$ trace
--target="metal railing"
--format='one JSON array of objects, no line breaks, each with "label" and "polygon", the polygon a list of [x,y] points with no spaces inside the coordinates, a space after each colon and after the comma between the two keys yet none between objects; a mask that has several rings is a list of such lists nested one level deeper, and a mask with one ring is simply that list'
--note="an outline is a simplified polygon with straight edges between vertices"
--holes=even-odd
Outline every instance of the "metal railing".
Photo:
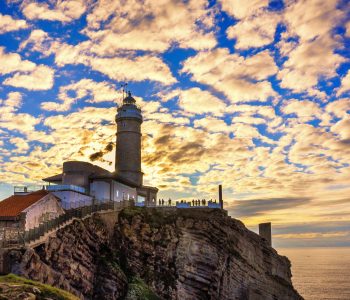
[{"label": "metal railing", "polygon": [[29,244],[43,237],[48,233],[57,229],[69,221],[73,220],[74,218],[81,219],[96,212],[109,210],[113,210],[115,211],[120,210],[126,207],[134,205],[134,200],[130,200],[126,201],[117,202],[111,201],[104,203],[95,204],[88,206],[80,207],[72,209],[66,210],[64,214],[61,215],[54,219],[43,222],[39,226],[34,228],[27,231],[19,230],[16,238],[6,239],[0,239],[0,248],[8,248],[16,246],[24,246]]},{"label": "metal railing", "polygon": [[86,191],[85,188],[79,186],[73,185],[49,185],[44,188],[48,191],[73,191],[85,194]]},{"label": "metal railing", "polygon": [[28,186],[14,186],[14,194],[24,194],[34,192],[39,190],[44,189],[45,186],[43,185],[30,185]]},{"label": "metal railing", "polygon": [[86,193],[86,189],[82,187],[74,185],[32,185],[30,186],[14,186],[14,194],[25,194],[33,192],[40,190],[46,190],[51,192],[58,191],[73,191],[85,194]]}]

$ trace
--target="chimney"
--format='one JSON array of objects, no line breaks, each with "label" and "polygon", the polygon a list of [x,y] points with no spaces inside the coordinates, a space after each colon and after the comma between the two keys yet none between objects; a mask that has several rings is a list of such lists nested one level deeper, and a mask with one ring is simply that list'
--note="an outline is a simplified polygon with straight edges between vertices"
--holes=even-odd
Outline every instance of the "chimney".
[{"label": "chimney", "polygon": [[271,222],[267,222],[269,223],[263,223],[259,224],[259,235],[268,242],[269,246],[272,246],[271,226]]},{"label": "chimney", "polygon": [[222,185],[219,185],[219,201],[221,209],[223,209],[223,204],[222,189]]}]

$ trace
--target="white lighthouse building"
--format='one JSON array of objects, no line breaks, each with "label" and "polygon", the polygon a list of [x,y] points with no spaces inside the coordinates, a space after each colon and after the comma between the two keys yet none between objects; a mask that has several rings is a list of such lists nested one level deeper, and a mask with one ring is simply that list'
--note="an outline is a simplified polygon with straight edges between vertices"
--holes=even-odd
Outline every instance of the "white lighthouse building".
[{"label": "white lighthouse building", "polygon": [[142,186],[143,180],[143,174],[141,170],[141,125],[143,121],[141,109],[136,106],[136,100],[132,97],[130,91],[127,97],[123,99],[123,105],[118,108],[116,117],[117,129],[116,151],[115,168],[117,175],[128,180],[138,186]]},{"label": "white lighthouse building", "polygon": [[141,168],[141,154],[142,150],[141,139],[141,126],[143,119],[141,109],[136,105],[136,101],[129,92],[127,96],[123,99],[123,103],[117,110],[116,118],[117,130],[115,169],[114,173],[87,162],[77,161],[69,161],[63,163],[62,173],[43,179],[51,185],[46,188],[51,191],[62,200],[63,205],[68,208],[89,204],[94,201],[100,202],[129,200],[134,199],[136,203],[148,205],[156,205],[158,188],[143,185],[143,174]]}]

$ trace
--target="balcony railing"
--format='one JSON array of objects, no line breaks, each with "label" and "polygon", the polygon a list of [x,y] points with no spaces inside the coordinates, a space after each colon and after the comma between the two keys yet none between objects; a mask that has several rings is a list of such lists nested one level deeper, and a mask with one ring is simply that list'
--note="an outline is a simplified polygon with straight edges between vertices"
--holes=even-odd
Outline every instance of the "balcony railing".
[{"label": "balcony railing", "polygon": [[42,189],[46,187],[42,185],[30,185],[28,186],[14,186],[14,194],[24,194],[34,192]]},{"label": "balcony railing", "polygon": [[40,190],[44,189],[45,190],[52,192],[57,191],[73,191],[85,194],[86,192],[85,188],[79,186],[71,185],[41,185],[43,186],[37,185],[32,185],[30,186],[15,186],[14,189],[14,194],[26,194]]},{"label": "balcony railing", "polygon": [[73,191],[85,194],[86,191],[85,188],[79,186],[71,185],[48,185],[50,186],[46,186],[46,190],[49,191]]}]

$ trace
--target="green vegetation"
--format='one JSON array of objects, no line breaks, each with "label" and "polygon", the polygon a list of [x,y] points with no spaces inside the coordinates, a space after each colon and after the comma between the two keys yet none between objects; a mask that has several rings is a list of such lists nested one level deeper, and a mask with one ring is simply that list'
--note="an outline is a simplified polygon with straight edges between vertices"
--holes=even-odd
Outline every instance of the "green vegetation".
[{"label": "green vegetation", "polygon": [[161,298],[156,295],[146,284],[142,279],[138,278],[135,277],[129,284],[128,295],[127,293],[126,300],[160,300]]},{"label": "green vegetation", "polygon": [[27,297],[34,296],[39,300],[49,299],[58,300],[79,300],[79,298],[66,291],[44,284],[17,276],[13,274],[11,274],[4,276],[0,276],[0,300],[8,300],[23,299]]}]

